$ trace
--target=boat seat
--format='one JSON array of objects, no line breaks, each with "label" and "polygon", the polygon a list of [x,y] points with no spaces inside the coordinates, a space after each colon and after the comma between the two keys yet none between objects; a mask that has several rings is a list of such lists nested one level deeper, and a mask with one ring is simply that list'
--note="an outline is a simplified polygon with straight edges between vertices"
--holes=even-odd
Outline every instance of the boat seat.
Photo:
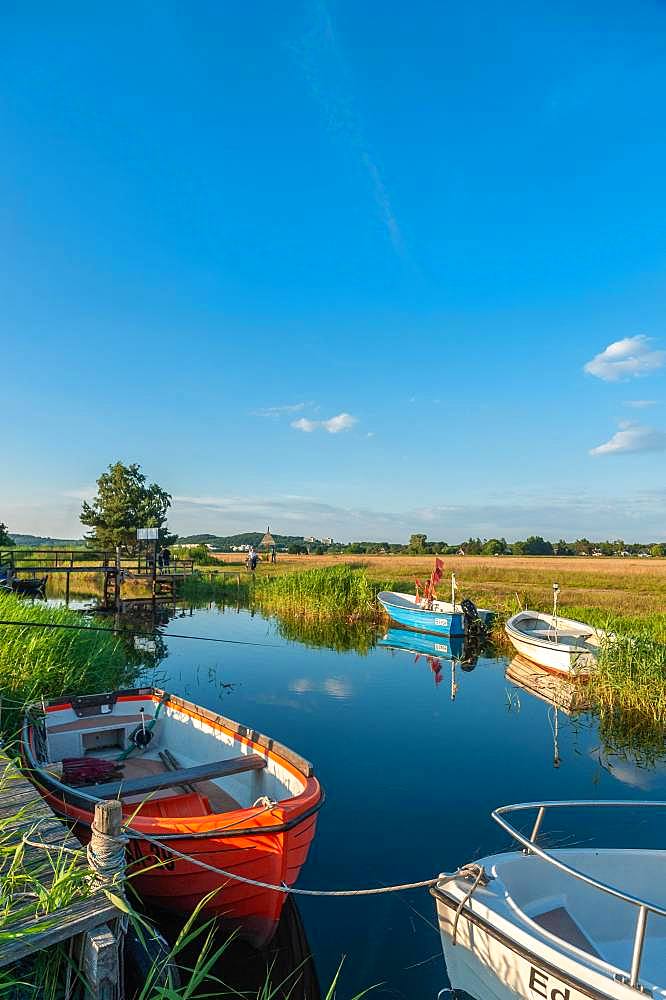
[{"label": "boat seat", "polygon": [[568,640],[585,641],[593,636],[593,632],[573,634],[565,631],[556,630],[552,628],[546,629],[537,629],[529,630],[526,635],[541,639],[562,642]]},{"label": "boat seat", "polygon": [[129,817],[136,815],[142,817],[181,818],[196,816],[210,815],[213,811],[207,798],[197,793],[187,793],[135,804],[124,803],[122,807],[123,815]]},{"label": "boat seat", "polygon": [[532,917],[532,920],[545,930],[573,946],[603,961],[602,957],[575,920],[564,906],[559,906]]},{"label": "boat seat", "polygon": [[264,769],[267,765],[266,759],[258,754],[247,754],[224,760],[137,778],[81,787],[80,791],[98,798],[120,798],[151,793],[163,789],[185,784],[194,784],[199,781],[207,781],[247,771]]}]

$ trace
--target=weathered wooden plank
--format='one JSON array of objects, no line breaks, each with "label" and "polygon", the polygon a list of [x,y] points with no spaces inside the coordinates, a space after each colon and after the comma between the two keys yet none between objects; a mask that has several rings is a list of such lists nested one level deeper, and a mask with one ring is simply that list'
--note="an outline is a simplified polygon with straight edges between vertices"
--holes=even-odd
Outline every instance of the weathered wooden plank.
[{"label": "weathered wooden plank", "polygon": [[186,783],[211,780],[250,770],[258,770],[266,767],[266,760],[258,754],[247,754],[224,760],[171,771],[139,778],[81,787],[78,791],[104,798],[121,798],[133,795],[140,795]]},{"label": "weathered wooden plank", "polygon": [[[0,794],[0,816],[3,820],[4,847],[20,846],[24,836],[41,846],[25,845],[22,868],[25,873],[47,886],[53,876],[53,861],[57,858],[59,847],[77,851],[82,869],[87,870],[85,854],[67,826],[54,815],[37,790],[4,753],[0,752],[0,772],[3,778]],[[100,891],[43,917],[26,919],[4,927],[5,940],[0,948],[0,967],[4,967],[35,952],[106,924],[118,916],[118,912],[104,893]]]},{"label": "weathered wooden plank", "polygon": [[36,923],[40,930],[35,931],[35,920],[27,921],[3,928],[5,935],[9,932],[19,935],[12,940],[5,940],[0,948],[0,968],[8,965],[40,950],[62,942],[94,928],[99,927],[118,916],[118,912],[103,894],[98,894],[58,910],[49,917],[43,918],[43,923]]}]

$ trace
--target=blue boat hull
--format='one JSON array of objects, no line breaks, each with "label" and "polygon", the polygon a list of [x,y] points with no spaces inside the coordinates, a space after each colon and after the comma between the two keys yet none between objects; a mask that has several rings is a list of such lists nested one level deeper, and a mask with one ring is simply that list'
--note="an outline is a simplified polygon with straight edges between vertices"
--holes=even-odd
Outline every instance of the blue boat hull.
[{"label": "blue boat hull", "polygon": [[440,613],[416,608],[412,609],[390,604],[379,598],[380,602],[391,619],[399,624],[415,630],[450,636],[464,636],[465,632],[462,612]]}]

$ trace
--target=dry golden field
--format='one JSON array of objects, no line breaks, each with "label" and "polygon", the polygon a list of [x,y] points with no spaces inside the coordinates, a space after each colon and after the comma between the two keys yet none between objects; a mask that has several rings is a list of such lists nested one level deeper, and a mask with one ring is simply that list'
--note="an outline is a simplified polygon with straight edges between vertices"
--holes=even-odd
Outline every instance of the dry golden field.
[{"label": "dry golden field", "polygon": [[[666,559],[571,557],[521,557],[445,556],[445,573],[455,572],[459,586],[459,595],[470,596],[478,603],[489,601],[499,604],[519,598],[519,602],[546,607],[550,604],[553,582],[560,584],[562,605],[595,607],[627,615],[643,615],[666,612]],[[365,567],[371,579],[396,584],[412,585],[415,577],[422,579],[429,575],[434,561],[432,556],[385,555],[299,556],[279,554],[277,564],[261,562],[257,571],[260,575],[291,572],[344,563]],[[218,561],[234,571],[243,567],[243,554],[231,553],[218,555]],[[446,593],[447,585],[445,579],[439,589],[443,597]]]}]

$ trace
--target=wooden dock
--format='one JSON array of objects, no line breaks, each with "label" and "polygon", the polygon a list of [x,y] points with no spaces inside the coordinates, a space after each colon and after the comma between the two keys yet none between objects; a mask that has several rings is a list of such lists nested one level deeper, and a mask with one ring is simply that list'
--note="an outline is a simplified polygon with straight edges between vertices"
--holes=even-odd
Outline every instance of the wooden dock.
[{"label": "wooden dock", "polygon": [[71,574],[89,574],[102,575],[104,579],[103,593],[105,606],[118,605],[122,598],[123,584],[138,581],[144,583],[151,591],[153,596],[175,596],[177,584],[194,573],[194,561],[190,559],[178,559],[171,561],[168,567],[159,568],[146,552],[140,552],[134,557],[121,557],[120,552],[98,551],[83,549],[68,550],[48,549],[21,550],[11,549],[0,550],[0,576],[10,588],[13,581],[28,580],[38,580],[53,574],[65,575],[65,600],[69,600]]},{"label": "wooden dock", "polygon": [[[2,943],[0,947],[0,969],[8,966],[51,946],[73,940],[73,957],[85,976],[87,996],[108,1000],[120,994],[121,983],[118,938],[112,928],[120,914],[103,891],[99,890],[44,916],[30,916],[2,926]],[[67,862],[72,862],[72,849],[79,855],[81,868],[89,872],[85,851],[64,824],[56,818],[35,788],[6,755],[0,751],[0,879],[6,880],[9,866],[16,865],[15,851],[26,839],[46,847],[25,845],[20,872],[46,886],[53,879],[53,866],[55,858],[66,851]],[[17,907],[25,908],[25,898],[17,899]]]}]

